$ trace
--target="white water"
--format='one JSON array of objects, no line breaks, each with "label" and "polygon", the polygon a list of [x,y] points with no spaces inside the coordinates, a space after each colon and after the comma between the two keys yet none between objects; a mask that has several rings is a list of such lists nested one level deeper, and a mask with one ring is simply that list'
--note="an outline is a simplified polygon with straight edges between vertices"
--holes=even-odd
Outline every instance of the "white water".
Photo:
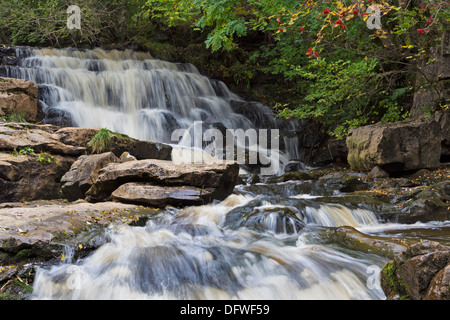
[{"label": "white water", "polygon": [[[220,203],[182,209],[168,209],[149,221],[145,227],[111,226],[104,237],[109,240],[86,258],[76,261],[68,257],[65,262],[48,269],[39,269],[35,277],[33,299],[383,299],[384,295],[379,287],[367,285],[371,274],[367,272],[369,266],[383,266],[385,258],[308,242],[302,235],[303,228],[310,230],[346,225],[357,227],[372,227],[378,224],[375,215],[369,211],[322,204],[301,209],[272,198],[262,201],[255,195],[233,195]],[[276,128],[286,125],[274,120],[267,107],[259,106],[253,121],[233,111],[231,103],[243,101],[233,94],[221,82],[214,82],[200,74],[194,66],[169,63],[156,60],[144,53],[95,50],[86,51],[45,49],[30,50],[17,52],[27,56],[18,67],[8,68],[9,76],[28,79],[37,82],[41,89],[41,98],[47,115],[56,110],[67,112],[74,124],[85,127],[106,128],[140,139],[169,143],[174,129],[192,129],[195,121],[202,121],[206,128],[236,128],[248,129],[258,127],[257,122],[266,122],[264,128]],[[296,158],[296,139],[285,139],[286,155],[281,162]],[[175,149],[175,161],[203,150]],[[298,200],[314,201],[314,196],[303,195]]]},{"label": "white water", "polygon": [[[33,298],[38,299],[248,299],[384,299],[381,289],[368,288],[368,266],[385,261],[370,256],[364,257],[353,256],[329,247],[306,243],[299,235],[274,234],[269,223],[266,231],[256,231],[245,227],[233,229],[224,226],[225,217],[229,211],[249,204],[255,198],[239,195],[232,195],[221,203],[182,209],[173,209],[148,222],[145,227],[133,227],[122,225],[111,226],[107,232],[111,240],[99,248],[90,256],[74,264],[63,264],[47,270],[40,269],[36,275]],[[362,221],[361,226],[365,224],[366,213],[348,210],[344,214],[354,221]],[[326,214],[316,216],[318,224],[328,224],[328,219],[323,219],[325,215],[340,216],[343,212],[327,208]],[[270,204],[265,204],[264,209],[270,208]]]},{"label": "white water", "polygon": [[[204,132],[209,129],[226,130],[274,129],[291,130],[296,125],[291,121],[275,120],[275,116],[268,107],[258,104],[256,110],[250,110],[256,120],[250,119],[233,109],[232,103],[242,105],[247,103],[233,93],[221,82],[212,80],[204,76],[191,64],[177,64],[154,59],[147,53],[128,51],[120,51],[60,49],[17,49],[17,55],[25,57],[17,67],[7,67],[7,76],[31,80],[40,86],[40,99],[47,116],[46,121],[58,123],[68,118],[72,125],[89,128],[106,128],[138,139],[171,144],[178,144],[191,147],[195,145],[194,136],[174,142],[173,133],[180,128],[191,134],[196,123],[202,123],[200,149],[212,144],[205,140]],[[270,141],[266,147],[256,146],[257,151],[274,161],[280,161],[282,166],[292,159],[298,157],[298,138],[283,137],[283,143],[286,147],[280,152],[280,159],[276,159],[269,153]],[[214,151],[224,152],[225,143],[216,147]],[[253,148],[244,142],[244,147]],[[235,152],[234,147],[229,153]],[[60,116],[52,117],[55,113]]]}]

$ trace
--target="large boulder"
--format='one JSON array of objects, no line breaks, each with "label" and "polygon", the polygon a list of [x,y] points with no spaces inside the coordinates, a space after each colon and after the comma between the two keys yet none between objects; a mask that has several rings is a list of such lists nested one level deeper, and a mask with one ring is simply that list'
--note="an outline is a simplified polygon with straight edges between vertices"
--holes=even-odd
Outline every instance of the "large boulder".
[{"label": "large boulder", "polygon": [[176,164],[170,161],[151,159],[139,160],[121,163],[111,163],[99,171],[99,175],[91,187],[86,194],[89,201],[101,201],[110,197],[113,192],[122,185],[129,182],[137,182],[155,186],[174,187],[186,186],[203,189],[214,189],[208,197],[207,201],[214,199],[223,199],[231,193],[237,182],[239,171],[239,167],[237,163],[227,164]]},{"label": "large boulder", "polygon": [[369,171],[378,166],[389,173],[401,172],[425,168],[430,169],[434,169],[440,167],[441,145],[441,128],[438,122],[433,119],[421,119],[417,120],[407,120],[394,123],[379,123],[372,125],[350,129],[346,142],[349,150],[348,157],[348,162],[353,170],[365,171]]},{"label": "large boulder", "polygon": [[27,121],[31,122],[35,122],[43,120],[44,114],[38,103],[38,88],[36,84],[30,81],[19,79],[0,77],[0,116],[19,114]]},{"label": "large boulder", "polygon": [[111,152],[106,152],[106,153],[90,155],[82,155],[73,163],[69,171],[65,173],[61,179],[62,187],[62,191],[65,198],[71,201],[84,198],[86,193],[92,185],[93,181],[98,177],[98,171],[110,163],[117,162],[118,158]]},{"label": "large boulder", "polygon": [[396,300],[401,299],[424,300],[450,300],[450,247],[431,241],[423,241],[409,247],[398,255],[384,266],[380,275],[380,281],[382,288],[388,299]]}]

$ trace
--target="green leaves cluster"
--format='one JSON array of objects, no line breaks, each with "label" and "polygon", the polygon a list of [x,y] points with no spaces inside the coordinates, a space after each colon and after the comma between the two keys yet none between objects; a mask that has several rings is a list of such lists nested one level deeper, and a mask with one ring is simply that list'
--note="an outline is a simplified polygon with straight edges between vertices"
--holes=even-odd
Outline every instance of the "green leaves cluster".
[{"label": "green leaves cluster", "polygon": [[[150,42],[150,37],[164,39],[160,44],[151,46],[176,58],[181,55],[173,49],[181,41],[189,42],[200,33],[204,48],[210,49],[212,59],[220,62],[206,65],[222,76],[242,86],[264,85],[265,102],[278,105],[280,116],[312,119],[321,124],[325,131],[337,137],[343,137],[349,128],[378,121],[396,121],[407,116],[411,105],[418,64],[429,56],[429,51],[439,43],[442,32],[447,31],[450,16],[447,2],[440,0],[403,1],[376,0],[382,11],[380,30],[369,29],[366,24],[368,6],[375,3],[367,0],[134,0],[80,0],[76,3],[82,10],[82,30],[67,30],[66,25],[66,8],[74,2],[70,0],[0,0],[0,43],[44,46],[103,46]],[[193,63],[203,62],[196,50],[197,43],[185,46],[191,53],[184,53]],[[178,43],[168,41],[178,37]]]}]

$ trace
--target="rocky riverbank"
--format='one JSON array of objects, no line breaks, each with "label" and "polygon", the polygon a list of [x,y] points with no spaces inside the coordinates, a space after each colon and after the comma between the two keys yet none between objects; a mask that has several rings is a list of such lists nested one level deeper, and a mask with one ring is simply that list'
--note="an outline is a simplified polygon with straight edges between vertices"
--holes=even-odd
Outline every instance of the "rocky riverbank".
[{"label": "rocky riverbank", "polygon": [[[446,113],[430,120],[439,138],[440,146],[439,151],[402,153],[394,138],[402,137],[397,130],[407,137],[411,123],[399,123],[400,129],[396,129],[395,125],[365,128],[367,134],[353,134],[349,140],[359,138],[360,142],[348,142],[350,165],[288,172],[280,177],[238,176],[239,169],[236,164],[210,165],[195,165],[175,164],[172,160],[172,147],[168,145],[138,140],[103,129],[77,128],[17,121],[9,108],[2,108],[0,127],[0,299],[26,298],[31,289],[35,267],[87,255],[107,240],[96,232],[112,224],[143,225],[148,218],[166,206],[185,206],[203,204],[222,199],[233,193],[236,185],[248,181],[255,193],[262,187],[266,193],[279,188],[295,188],[299,193],[321,196],[320,201],[371,210],[384,222],[412,223],[450,220],[450,167],[441,161],[447,159]],[[321,242],[338,240],[350,248],[366,252],[376,252],[394,260],[385,267],[381,281],[388,298],[439,299],[448,297],[448,261],[432,252],[448,250],[435,245],[421,245],[420,239],[369,236],[351,227],[330,228],[322,237]],[[402,259],[409,261],[416,257],[422,262],[410,268],[426,269],[438,259],[440,267],[425,276],[427,283],[418,286],[412,281],[418,274],[404,271]],[[35,91],[4,89],[0,101],[15,101],[14,95],[33,95]],[[30,100],[24,113],[40,115],[37,101]],[[356,153],[365,159],[354,163],[364,163],[362,168],[351,166]],[[406,144],[407,149],[417,150],[428,141]],[[409,254],[415,245],[421,246],[418,254]],[[379,158],[364,156],[365,152],[383,155]],[[392,158],[381,150],[392,149]],[[407,290],[397,284],[411,283]],[[25,84],[15,84],[24,88],[33,88]],[[363,148],[356,152],[354,146]]]}]

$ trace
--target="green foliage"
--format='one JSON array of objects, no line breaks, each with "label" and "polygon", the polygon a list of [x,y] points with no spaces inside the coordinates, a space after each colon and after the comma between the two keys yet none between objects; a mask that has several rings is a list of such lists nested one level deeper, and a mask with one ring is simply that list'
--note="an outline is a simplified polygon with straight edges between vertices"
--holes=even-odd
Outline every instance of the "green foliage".
[{"label": "green foliage", "polygon": [[284,108],[280,113],[281,116],[287,117],[308,118],[312,117],[325,125],[329,130],[329,134],[340,138],[352,127],[366,124],[372,116],[370,107],[373,102],[373,96],[377,90],[376,59],[370,59],[354,62],[338,60],[339,61],[329,62],[325,59],[314,59],[309,62],[306,68],[296,67],[295,70],[300,77],[312,81],[302,103],[293,109]]},{"label": "green foliage", "polygon": [[101,128],[97,133],[91,140],[88,145],[92,148],[92,153],[102,153],[108,151],[109,151],[113,144],[114,138],[114,136],[120,138],[129,139],[129,137],[125,135],[123,135],[119,133],[113,132],[105,128]]},{"label": "green foliage", "polygon": [[22,147],[17,150],[16,149],[13,151],[13,155],[16,156],[25,155],[23,156],[33,155],[34,153],[34,149],[29,146],[24,146],[26,147]]},{"label": "green foliage", "polygon": [[[96,46],[104,44],[109,44],[115,41],[125,42],[129,40],[130,34],[137,34],[148,25],[141,8],[145,0],[135,0],[131,2],[123,0],[79,0],[75,2],[71,0],[25,0],[21,1],[7,0],[0,0],[0,43],[15,45],[54,46],[78,46],[83,45]],[[81,30],[67,28],[67,20],[70,15],[66,11],[69,6],[76,4],[81,8]]]},{"label": "green foliage", "polygon": [[[414,83],[419,63],[429,57],[430,50],[438,44],[443,31],[447,30],[450,16],[447,3],[441,0],[401,1],[376,0],[381,12],[381,29],[369,29],[366,23],[370,16],[366,11],[372,3],[361,0],[304,0],[133,0],[80,0],[76,3],[82,10],[82,30],[68,30],[66,26],[67,14],[64,9],[73,4],[71,0],[26,0],[19,2],[12,0],[0,0],[0,43],[15,44],[63,46],[139,44],[161,57],[174,61],[180,58],[204,68],[208,72],[241,86],[265,85],[259,98],[279,106],[280,116],[313,119],[329,134],[339,138],[344,137],[349,128],[379,121],[398,121],[408,116],[412,100]],[[110,133],[100,133],[94,151],[104,150]],[[201,41],[201,49],[207,49],[212,55],[205,55],[198,45]],[[179,50],[181,42],[185,47]]]},{"label": "green foliage", "polygon": [[37,159],[40,163],[41,164],[47,164],[49,163],[56,162],[56,158],[53,156],[46,152],[40,152]]}]

